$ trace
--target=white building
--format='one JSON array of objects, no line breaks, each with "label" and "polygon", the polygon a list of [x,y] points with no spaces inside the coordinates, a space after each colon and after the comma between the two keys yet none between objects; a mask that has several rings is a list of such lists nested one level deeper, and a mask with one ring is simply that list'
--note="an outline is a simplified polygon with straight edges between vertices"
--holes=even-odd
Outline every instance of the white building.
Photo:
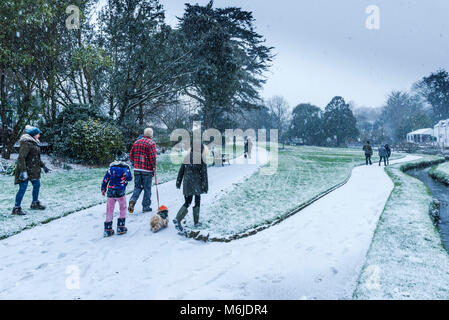
[{"label": "white building", "polygon": [[407,134],[407,142],[415,143],[420,144],[429,144],[433,142],[434,129],[430,128],[422,128],[424,129],[419,129],[414,131]]},{"label": "white building", "polygon": [[447,120],[442,120],[440,121],[435,125],[433,130],[434,132],[433,134],[436,139],[436,141],[437,145],[441,147],[445,147],[449,146],[449,119],[445,119]]}]

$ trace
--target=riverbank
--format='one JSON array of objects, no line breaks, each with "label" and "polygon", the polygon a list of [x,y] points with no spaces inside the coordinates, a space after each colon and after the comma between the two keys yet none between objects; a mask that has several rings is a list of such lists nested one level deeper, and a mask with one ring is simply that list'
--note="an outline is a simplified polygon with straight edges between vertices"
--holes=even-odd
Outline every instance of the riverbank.
[{"label": "riverbank", "polygon": [[449,256],[443,246],[440,236],[429,215],[429,208],[432,198],[427,187],[420,181],[404,173],[406,170],[442,161],[442,157],[432,156],[424,156],[419,160],[403,165],[399,164],[388,167],[386,171],[394,183],[394,188],[385,206],[377,227],[363,268],[353,295],[353,299],[449,299]]}]

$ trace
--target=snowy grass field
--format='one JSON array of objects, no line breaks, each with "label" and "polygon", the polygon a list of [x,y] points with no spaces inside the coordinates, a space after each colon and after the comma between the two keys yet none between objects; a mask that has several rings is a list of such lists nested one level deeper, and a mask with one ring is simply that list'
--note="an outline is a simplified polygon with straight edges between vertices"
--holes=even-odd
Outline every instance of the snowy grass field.
[{"label": "snowy grass field", "polygon": [[429,175],[436,180],[446,185],[449,185],[449,162],[446,162],[432,167],[429,171]]},{"label": "snowy grass field", "polygon": [[[14,205],[14,201],[18,186],[14,184],[14,177],[5,175],[0,175],[0,185],[2,185],[2,192],[0,195],[0,238],[4,238],[40,223],[44,223],[77,211],[105,202],[106,198],[102,196],[100,190],[101,182],[106,172],[107,168],[97,168],[93,169],[87,169],[64,171],[52,172],[48,174],[43,174],[41,180],[40,199],[48,208],[43,211],[35,211],[28,209],[31,202],[31,193],[32,187],[30,183],[26,194],[22,203],[22,207],[27,214],[26,216],[12,216],[11,211]],[[177,174],[178,166],[171,163],[168,155],[161,155],[158,160],[158,182],[161,183],[174,179]],[[133,182],[131,182],[127,189],[128,193],[133,191]]]},{"label": "snowy grass field", "polygon": [[[211,237],[228,237],[234,234],[243,232],[264,224],[270,223],[275,220],[281,218],[315,196],[346,180],[350,175],[352,168],[357,165],[364,164],[365,160],[364,153],[357,149],[328,148],[314,147],[296,147],[290,146],[283,150],[279,150],[279,162],[277,172],[273,175],[262,175],[256,172],[242,183],[235,185],[234,189],[213,202],[210,207],[202,209],[201,227],[197,228],[205,237],[208,233]],[[188,228],[193,229],[193,222],[190,218],[187,224]],[[392,160],[403,156],[399,154],[393,154]],[[377,165],[375,155],[373,165]]]},{"label": "snowy grass field", "polygon": [[[388,168],[387,172],[394,183],[394,188],[386,204],[380,219],[370,248],[353,297],[357,299],[449,299],[449,257],[441,242],[441,238],[429,215],[429,208],[432,198],[427,187],[420,181],[401,171],[405,165],[398,164]],[[406,164],[407,168],[425,161],[433,161],[441,158],[434,156],[424,156],[421,160]]]}]

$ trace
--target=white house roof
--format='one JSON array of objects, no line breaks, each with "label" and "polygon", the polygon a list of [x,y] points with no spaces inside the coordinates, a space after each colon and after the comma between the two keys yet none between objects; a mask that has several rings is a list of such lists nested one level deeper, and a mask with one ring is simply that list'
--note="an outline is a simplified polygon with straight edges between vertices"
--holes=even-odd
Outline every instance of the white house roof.
[{"label": "white house roof", "polygon": [[449,124],[449,119],[445,119],[447,120],[440,120],[435,126],[435,127],[442,126],[448,126]]},{"label": "white house roof", "polygon": [[419,129],[412,132],[408,133],[408,135],[433,135],[433,129],[431,128],[422,128],[424,129]]}]

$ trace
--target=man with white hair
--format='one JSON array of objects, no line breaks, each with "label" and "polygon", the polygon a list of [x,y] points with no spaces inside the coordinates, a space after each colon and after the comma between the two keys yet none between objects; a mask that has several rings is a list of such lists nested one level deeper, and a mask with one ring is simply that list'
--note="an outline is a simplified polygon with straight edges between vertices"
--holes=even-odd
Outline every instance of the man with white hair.
[{"label": "man with white hair", "polygon": [[152,139],[153,135],[153,130],[150,128],[145,128],[143,137],[139,138],[132,146],[129,156],[134,168],[134,175],[135,187],[129,203],[128,210],[131,214],[134,210],[134,207],[142,191],[144,191],[144,195],[142,203],[144,213],[152,211],[151,204],[151,189],[152,181],[156,167],[156,145]]}]

